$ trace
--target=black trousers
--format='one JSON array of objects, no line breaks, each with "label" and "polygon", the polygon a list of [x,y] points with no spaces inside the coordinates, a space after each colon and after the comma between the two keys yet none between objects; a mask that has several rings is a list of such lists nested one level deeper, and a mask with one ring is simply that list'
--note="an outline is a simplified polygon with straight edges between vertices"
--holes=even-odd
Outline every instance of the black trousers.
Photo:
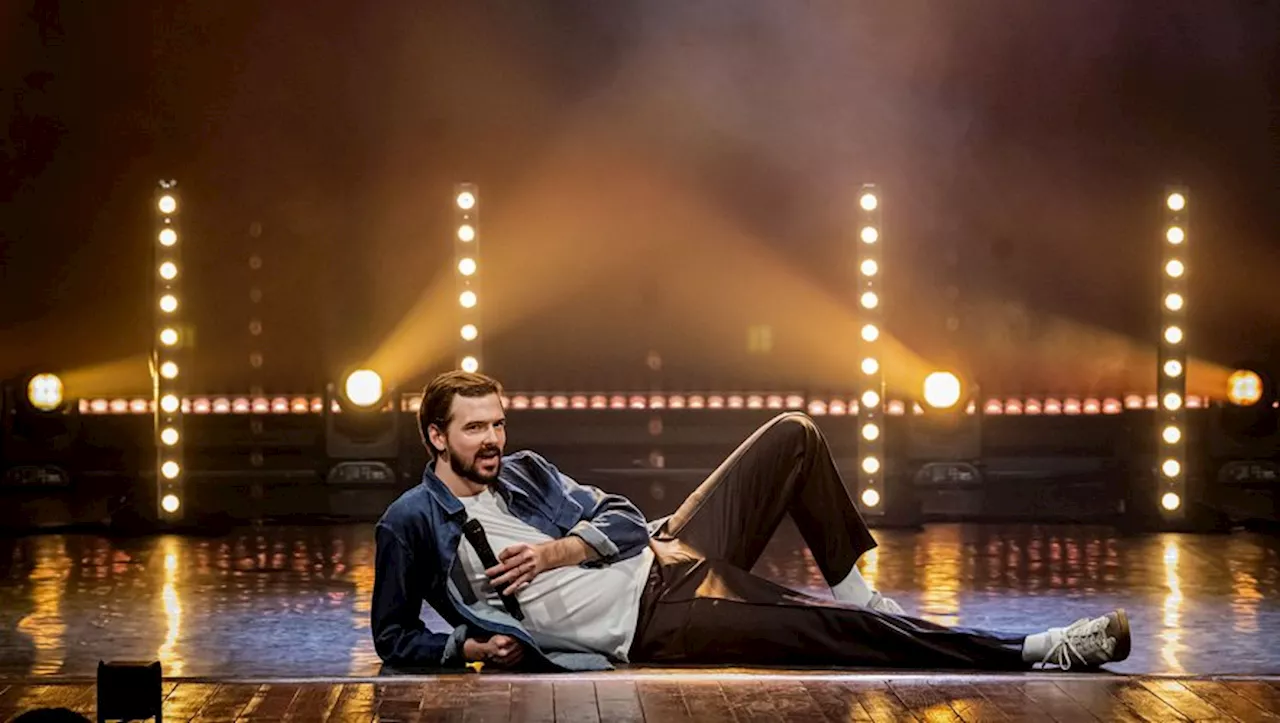
[{"label": "black trousers", "polygon": [[632,662],[764,665],[817,665],[938,668],[1025,669],[1020,652],[1025,635],[946,627],[911,617],[886,614],[858,606],[804,595],[749,573],[785,514],[791,514],[829,585],[844,580],[861,555],[876,544],[842,482],[823,435],[805,414],[782,414],[755,431],[677,510],[651,542],[657,555],[642,597],[639,622],[630,654]]}]

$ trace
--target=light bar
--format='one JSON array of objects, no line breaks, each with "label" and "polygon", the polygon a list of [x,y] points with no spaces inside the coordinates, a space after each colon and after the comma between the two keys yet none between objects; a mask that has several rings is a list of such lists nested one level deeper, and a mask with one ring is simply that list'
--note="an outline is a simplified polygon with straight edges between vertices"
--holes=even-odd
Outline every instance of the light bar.
[{"label": "light bar", "polygon": [[1160,294],[1161,330],[1158,343],[1156,432],[1157,436],[1156,492],[1161,510],[1166,516],[1179,517],[1183,516],[1187,469],[1186,416],[1190,401],[1186,396],[1187,380],[1187,284],[1189,194],[1185,187],[1169,187],[1162,198],[1164,224],[1159,235],[1162,249]]},{"label": "light bar", "polygon": [[158,519],[172,521],[183,517],[184,481],[184,441],[183,417],[188,405],[183,403],[182,388],[187,375],[181,319],[183,306],[181,252],[185,239],[178,222],[182,204],[174,181],[160,181],[155,195],[156,224],[154,238],[153,312],[154,326],[152,357],[153,398],[149,404],[146,400],[116,400],[106,405],[98,405],[95,399],[88,407],[95,411],[102,406],[113,412],[124,406],[132,414],[154,413],[153,433],[156,452],[156,497]]},{"label": "light bar", "polygon": [[[855,287],[859,305],[860,328],[858,345],[860,361],[856,374],[860,390],[857,401],[849,401],[849,409],[856,407],[859,452],[858,479],[858,499],[864,511],[871,514],[883,514],[885,472],[883,468],[885,444],[883,429],[884,411],[884,374],[880,340],[884,315],[884,306],[881,292],[883,231],[881,227],[881,199],[875,184],[862,185],[857,201],[858,230],[856,237],[858,277]],[[826,407],[834,415],[835,404]],[[897,413],[901,414],[906,410],[903,405]]]},{"label": "light bar", "polygon": [[455,222],[454,229],[455,270],[458,305],[457,365],[462,371],[477,372],[481,367],[481,332],[483,328],[480,322],[479,306],[482,300],[479,281],[481,274],[478,221],[479,199],[478,189],[474,184],[462,183],[455,186],[453,204]]}]

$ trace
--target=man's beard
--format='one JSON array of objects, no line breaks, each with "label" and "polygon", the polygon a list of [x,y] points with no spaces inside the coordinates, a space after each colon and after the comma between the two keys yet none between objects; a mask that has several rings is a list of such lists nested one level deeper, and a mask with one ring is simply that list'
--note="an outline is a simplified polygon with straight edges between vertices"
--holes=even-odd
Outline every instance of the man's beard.
[{"label": "man's beard", "polygon": [[[455,474],[476,484],[488,485],[496,479],[501,470],[502,464],[500,451],[496,446],[481,448],[469,463],[464,462],[462,456],[446,442],[450,467]],[[487,476],[479,471],[477,467],[483,453],[493,453],[497,455],[497,460],[492,476]]]}]

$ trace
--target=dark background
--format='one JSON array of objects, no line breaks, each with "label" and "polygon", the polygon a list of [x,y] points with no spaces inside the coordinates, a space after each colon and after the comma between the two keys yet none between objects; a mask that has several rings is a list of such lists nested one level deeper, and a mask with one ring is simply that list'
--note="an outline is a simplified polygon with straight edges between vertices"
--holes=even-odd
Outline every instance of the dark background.
[{"label": "dark background", "polygon": [[[455,361],[451,189],[461,180],[480,183],[485,367],[516,388],[673,388],[848,389],[857,320],[851,258],[855,189],[868,180],[884,187],[888,330],[921,359],[962,369],[993,391],[1118,393],[1154,390],[1154,366],[1145,362],[1158,331],[1159,205],[1167,182],[1192,188],[1189,345],[1193,356],[1222,364],[1271,356],[1280,309],[1274,294],[1280,263],[1280,2],[962,0],[958,2],[591,1],[567,2],[17,2],[0,3],[0,375],[28,368],[124,368],[110,386],[149,388],[138,360],[151,346],[152,191],[159,178],[178,178],[182,194],[188,314],[197,331],[189,384],[196,391],[310,391],[373,355],[401,323],[398,384],[411,385]],[[249,337],[251,318],[262,319],[263,335]]]}]

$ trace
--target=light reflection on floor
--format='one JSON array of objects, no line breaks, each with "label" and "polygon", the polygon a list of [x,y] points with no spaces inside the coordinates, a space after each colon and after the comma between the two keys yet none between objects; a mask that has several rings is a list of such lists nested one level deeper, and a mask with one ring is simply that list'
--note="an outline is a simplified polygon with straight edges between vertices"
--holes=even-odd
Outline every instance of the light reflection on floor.
[{"label": "light reflection on floor", "polygon": [[[161,537],[111,540],[91,535],[52,535],[0,540],[0,675],[92,675],[99,659],[162,659],[167,675],[372,675],[381,667],[369,640],[368,617],[373,578],[372,526],[348,526],[245,529],[221,538]],[[943,623],[1011,630],[1034,630],[1121,606],[1130,610],[1135,639],[1132,659],[1115,669],[1126,672],[1280,674],[1280,654],[1270,642],[1280,631],[1280,539],[1249,533],[1213,536],[1167,534],[1121,537],[1101,527],[931,525],[922,531],[879,530],[880,548],[860,561],[864,576],[915,614]],[[811,594],[828,595],[821,576],[795,529],[787,525],[770,546],[755,572]]]}]

